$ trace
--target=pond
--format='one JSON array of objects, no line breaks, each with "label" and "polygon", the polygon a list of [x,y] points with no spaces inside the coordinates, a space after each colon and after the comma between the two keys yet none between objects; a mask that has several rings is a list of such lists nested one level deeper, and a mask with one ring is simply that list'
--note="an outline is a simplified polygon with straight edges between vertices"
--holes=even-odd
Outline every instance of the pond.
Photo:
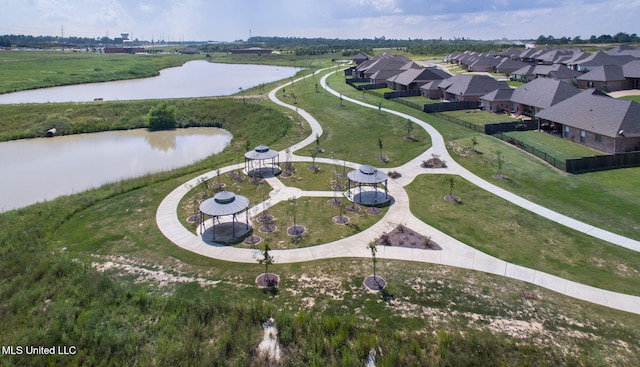
[{"label": "pond", "polygon": [[59,137],[12,141],[0,143],[0,168],[2,175],[0,182],[0,212],[10,210],[75,192],[79,192],[111,182],[127,178],[137,177],[150,173],[169,170],[188,165],[221,151],[230,143],[232,136],[229,132],[216,128],[189,128],[169,131],[150,132],[144,129],[63,136]]},{"label": "pond", "polygon": [[260,65],[230,64],[211,63],[202,60],[188,62],[181,66],[161,70],[159,76],[147,78],[98,83],[84,84],[47,88],[10,93],[0,95],[0,104],[25,103],[70,102],[87,102],[99,99],[107,101],[112,100],[131,100],[204,97],[229,95],[253,87],[294,76],[301,68]]},{"label": "pond", "polygon": [[[60,196],[82,191],[106,183],[185,166],[223,150],[231,140],[231,134],[222,130],[210,128],[197,128],[151,133],[144,130],[123,131],[8,142],[0,144],[0,171],[2,175],[0,182],[0,212],[14,209]],[[274,66],[212,63],[202,60],[186,62],[183,66],[161,70],[159,76],[141,79],[67,86],[18,92],[0,95],[0,104],[20,103],[75,102],[90,102],[95,100],[125,100],[189,98],[230,95],[249,88],[294,76],[301,68]]]}]

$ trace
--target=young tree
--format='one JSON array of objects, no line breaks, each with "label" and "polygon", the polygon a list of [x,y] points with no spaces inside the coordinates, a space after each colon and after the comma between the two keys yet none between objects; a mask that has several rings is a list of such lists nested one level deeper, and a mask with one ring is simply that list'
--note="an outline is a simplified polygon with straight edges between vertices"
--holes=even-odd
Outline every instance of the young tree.
[{"label": "young tree", "polygon": [[496,173],[494,177],[498,178],[502,178],[502,170],[504,162],[504,159],[500,150],[498,150],[494,153],[496,153],[496,157],[497,169]]},{"label": "young tree", "polygon": [[407,134],[407,139],[412,140],[410,139],[414,139],[413,138],[411,134],[414,128],[413,126],[413,122],[409,119],[406,120]]},{"label": "young tree", "polygon": [[378,145],[380,152],[380,161],[385,161],[385,159],[383,155],[383,143],[380,137],[378,140]]},{"label": "young tree", "polygon": [[375,240],[371,242],[370,242],[368,246],[370,250],[372,255],[373,267],[373,277],[374,283],[377,283],[376,276],[376,270],[377,256],[376,258],[377,250],[377,245]]},{"label": "young tree", "polygon": [[273,265],[275,261],[274,257],[268,252],[271,250],[269,244],[265,242],[264,248],[261,251],[263,257],[259,259],[258,258],[259,265],[260,264],[265,266],[265,278],[266,282],[270,285],[271,281],[269,278],[269,274],[268,269],[269,265]]},{"label": "young tree", "polygon": [[476,149],[477,144],[478,146],[478,141],[476,136],[473,136],[471,139],[472,147],[472,151],[475,152],[479,152]]}]

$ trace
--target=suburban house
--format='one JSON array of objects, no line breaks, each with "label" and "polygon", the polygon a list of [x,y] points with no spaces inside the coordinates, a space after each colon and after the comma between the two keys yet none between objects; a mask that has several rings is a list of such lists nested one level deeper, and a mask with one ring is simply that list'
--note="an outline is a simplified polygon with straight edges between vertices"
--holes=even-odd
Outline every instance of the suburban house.
[{"label": "suburban house", "polygon": [[595,53],[584,58],[580,60],[575,62],[575,70],[579,71],[584,72],[592,70],[597,67],[607,65],[617,65],[621,66],[635,59],[632,55],[619,55],[613,56],[601,51]]},{"label": "suburban house", "polygon": [[428,67],[419,69],[415,68],[406,70],[386,80],[388,88],[398,91],[413,90],[418,90],[423,85],[435,80],[442,80],[451,77],[451,74],[447,73],[447,72],[435,67]]},{"label": "suburban house", "polygon": [[505,56],[495,68],[495,72],[508,75],[524,67],[529,66],[526,63],[506,57]]},{"label": "suburban house", "polygon": [[410,59],[404,56],[400,56],[384,53],[384,54],[377,56],[370,60],[364,61],[355,68],[353,74],[355,78],[370,78],[372,83],[385,83],[387,79],[405,70],[412,68],[422,68]]},{"label": "suburban house", "polygon": [[371,59],[371,58],[368,54],[364,53],[361,52],[353,56],[352,59],[355,63],[356,65],[360,65],[363,62]]},{"label": "suburban house", "polygon": [[597,67],[586,73],[576,78],[577,86],[582,89],[589,88],[594,88],[603,90],[606,92],[630,89],[630,81],[627,80],[624,75],[623,68],[617,65],[606,65]]},{"label": "suburban house", "polygon": [[528,116],[532,116],[542,110],[550,107],[568,98],[580,93],[580,90],[569,83],[548,78],[537,78],[515,89],[511,98],[512,104],[511,111],[517,114],[523,114]]},{"label": "suburban house", "polygon": [[[479,101],[480,97],[494,90],[503,88],[509,88],[508,84],[504,81],[498,81],[494,78],[486,75],[458,74],[440,81],[437,87],[440,92],[440,98],[447,101]],[[424,85],[428,86],[429,84]]]},{"label": "suburban house", "polygon": [[597,89],[588,89],[539,112],[535,116],[553,125],[556,131],[561,132],[563,138],[612,154],[640,150],[640,104],[634,101],[612,98]]},{"label": "suburban house", "polygon": [[426,98],[431,99],[440,99],[441,97],[441,92],[439,86],[439,85],[444,79],[442,80],[437,80],[429,82],[424,85],[420,87],[421,95]]},{"label": "suburban house", "polygon": [[501,88],[488,93],[480,97],[481,107],[483,109],[495,113],[502,113],[510,110],[512,106],[511,98],[515,89],[509,88]]},{"label": "suburban house", "polygon": [[551,65],[531,65],[525,66],[511,73],[510,79],[518,81],[528,82],[536,78],[542,77],[547,78],[551,78],[559,80],[572,80],[583,74],[574,70],[573,70],[562,64],[553,64]]}]

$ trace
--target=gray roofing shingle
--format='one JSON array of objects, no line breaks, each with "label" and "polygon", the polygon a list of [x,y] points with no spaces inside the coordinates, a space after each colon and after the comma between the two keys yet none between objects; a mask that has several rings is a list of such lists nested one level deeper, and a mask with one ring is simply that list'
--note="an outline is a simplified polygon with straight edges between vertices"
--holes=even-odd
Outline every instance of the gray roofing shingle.
[{"label": "gray roofing shingle", "polygon": [[476,95],[480,96],[499,88],[507,88],[508,84],[503,81],[499,81],[489,76],[483,75],[458,74],[446,79],[445,79],[440,83],[439,88],[445,89],[449,93],[457,95],[466,95],[464,96]]},{"label": "gray roofing shingle", "polygon": [[625,80],[622,67],[617,65],[605,65],[603,66],[597,67],[590,71],[584,74],[577,78],[578,80],[593,81],[603,82],[614,81],[618,81]]},{"label": "gray roofing shingle", "polygon": [[539,112],[534,116],[544,119],[610,137],[616,137],[622,129],[626,137],[640,137],[640,104],[629,100],[618,99],[607,96],[593,89],[588,89],[553,106]]},{"label": "gray roofing shingle", "polygon": [[571,85],[566,82],[548,78],[537,78],[532,81],[521,86],[515,89],[511,101],[525,105],[545,109],[566,99],[580,93],[579,89]]}]

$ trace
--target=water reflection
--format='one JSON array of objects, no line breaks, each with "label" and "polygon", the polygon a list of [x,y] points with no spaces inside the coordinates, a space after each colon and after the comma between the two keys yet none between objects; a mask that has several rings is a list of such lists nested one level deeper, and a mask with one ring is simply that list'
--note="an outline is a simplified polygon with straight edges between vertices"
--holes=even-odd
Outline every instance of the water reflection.
[{"label": "water reflection", "polygon": [[28,205],[39,201],[52,199],[58,196],[81,191],[107,183],[126,178],[137,177],[148,173],[168,170],[187,165],[221,151],[231,141],[232,135],[224,130],[214,128],[190,128],[170,131],[148,132],[144,129],[64,136],[58,137],[5,142],[0,144],[0,212]]},{"label": "water reflection", "polygon": [[0,104],[19,103],[76,102],[90,102],[97,98],[107,101],[112,100],[130,100],[201,97],[230,95],[238,92],[239,88],[246,89],[266,83],[288,78],[296,74],[301,69],[290,67],[259,65],[225,64],[211,63],[202,60],[186,62],[182,67],[169,68],[161,70],[159,76],[148,78],[47,88],[17,92],[0,95]]}]

